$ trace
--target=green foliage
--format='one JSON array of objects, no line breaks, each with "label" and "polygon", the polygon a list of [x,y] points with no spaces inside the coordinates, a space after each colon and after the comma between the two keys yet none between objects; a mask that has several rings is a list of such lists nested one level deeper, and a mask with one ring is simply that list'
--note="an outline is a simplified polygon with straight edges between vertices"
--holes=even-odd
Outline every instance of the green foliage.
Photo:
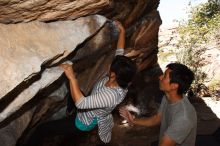
[{"label": "green foliage", "polygon": [[182,63],[185,64],[191,68],[194,72],[196,77],[195,84],[203,83],[206,78],[206,74],[202,71],[202,67],[207,64],[202,56],[204,53],[208,48],[207,44],[212,43],[214,39],[219,40],[220,38],[219,32],[220,24],[220,7],[218,3],[214,1],[209,1],[209,2],[202,4],[199,5],[195,7],[191,7],[191,9],[189,13],[189,20],[187,21],[183,21],[179,23],[178,30],[180,37],[180,39],[177,46],[179,48],[179,52],[177,56],[177,60]]}]

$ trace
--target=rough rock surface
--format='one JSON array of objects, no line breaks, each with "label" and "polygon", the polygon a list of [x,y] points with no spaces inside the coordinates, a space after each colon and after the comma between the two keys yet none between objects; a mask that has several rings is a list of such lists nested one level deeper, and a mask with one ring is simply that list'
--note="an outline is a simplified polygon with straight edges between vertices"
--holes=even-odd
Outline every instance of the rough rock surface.
[{"label": "rough rock surface", "polygon": [[108,0],[95,0],[91,1],[87,0],[61,0],[63,1],[57,0],[5,0],[1,0],[0,3],[0,10],[1,8],[0,17],[0,23],[10,23],[27,22],[36,20],[45,22],[59,20],[69,20],[78,18],[90,14],[94,14],[99,11],[110,5],[110,1]]},{"label": "rough rock surface", "polygon": [[12,121],[9,125],[5,127],[0,129],[0,141],[1,139],[0,144],[3,146],[14,146],[16,143],[18,139],[22,134],[24,132],[25,128],[27,128],[28,125],[31,120],[33,112],[33,110],[30,110],[28,111],[17,119],[17,120]]},{"label": "rough rock surface", "polygon": [[104,24],[106,20],[104,17],[96,15],[93,16],[89,17],[80,18],[74,21],[63,21],[48,23],[35,22],[18,24],[13,24],[7,25],[1,23],[0,28],[1,37],[0,35],[1,53],[1,60],[0,64],[2,68],[0,74],[2,74],[2,78],[0,80],[1,85],[0,94],[1,99],[4,96],[24,80],[28,79],[30,75],[39,72],[41,69],[41,65],[45,62],[51,60],[60,54],[60,58],[55,59],[56,62],[70,54],[77,46],[98,31]]}]

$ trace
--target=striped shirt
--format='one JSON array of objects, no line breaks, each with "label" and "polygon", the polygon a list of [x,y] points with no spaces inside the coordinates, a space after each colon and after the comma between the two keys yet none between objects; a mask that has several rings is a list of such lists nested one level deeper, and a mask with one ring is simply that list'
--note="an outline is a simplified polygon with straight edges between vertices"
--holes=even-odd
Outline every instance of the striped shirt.
[{"label": "striped shirt", "polygon": [[[90,125],[95,117],[97,118],[98,122],[98,130],[99,136],[102,141],[106,143],[110,142],[112,129],[114,125],[113,121],[113,117],[111,113],[116,106],[123,101],[124,97],[126,96],[127,90],[120,87],[113,87],[115,88],[106,87],[105,85],[109,78],[110,77],[106,76],[100,80],[95,84],[90,96],[85,97],[81,97],[75,104],[78,109],[77,116],[77,117],[80,121],[86,125]],[[124,54],[124,50],[122,49],[117,49],[116,51],[116,55],[122,55]]]}]

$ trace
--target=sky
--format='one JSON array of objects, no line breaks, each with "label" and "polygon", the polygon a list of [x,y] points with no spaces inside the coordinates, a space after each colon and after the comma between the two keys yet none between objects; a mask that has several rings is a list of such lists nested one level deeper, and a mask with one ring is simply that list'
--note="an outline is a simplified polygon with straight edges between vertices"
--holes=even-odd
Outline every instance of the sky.
[{"label": "sky", "polygon": [[159,8],[158,9],[160,13],[161,18],[163,22],[162,25],[162,27],[169,27],[174,25],[176,24],[172,21],[176,19],[177,20],[187,19],[187,8],[190,1],[192,5],[197,5],[201,3],[207,2],[207,0],[160,0]]}]

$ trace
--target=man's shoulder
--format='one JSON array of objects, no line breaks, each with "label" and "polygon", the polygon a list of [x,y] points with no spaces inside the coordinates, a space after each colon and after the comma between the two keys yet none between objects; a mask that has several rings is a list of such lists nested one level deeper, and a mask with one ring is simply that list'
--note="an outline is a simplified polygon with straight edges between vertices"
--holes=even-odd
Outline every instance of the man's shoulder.
[{"label": "man's shoulder", "polygon": [[187,96],[184,97],[184,102],[182,102],[182,104],[184,107],[185,111],[187,111],[187,113],[191,113],[192,114],[196,113],[194,106],[189,102],[191,101],[189,101]]},{"label": "man's shoulder", "polygon": [[190,122],[190,123],[197,120],[196,111],[192,104],[191,104],[187,98],[186,96],[184,100],[185,100],[185,101],[181,103],[182,104],[178,107],[182,109],[179,110],[181,110],[180,117],[185,123]]}]

